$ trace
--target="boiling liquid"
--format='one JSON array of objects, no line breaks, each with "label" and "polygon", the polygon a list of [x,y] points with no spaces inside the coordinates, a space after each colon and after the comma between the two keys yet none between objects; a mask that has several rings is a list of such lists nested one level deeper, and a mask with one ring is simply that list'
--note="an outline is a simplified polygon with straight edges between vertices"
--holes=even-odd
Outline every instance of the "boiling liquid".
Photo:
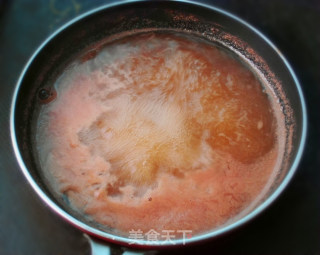
[{"label": "boiling liquid", "polygon": [[108,44],[96,54],[89,53],[73,63],[56,82],[57,99],[41,108],[37,133],[37,147],[44,174],[56,193],[67,197],[73,208],[104,225],[125,233],[139,229],[146,232],[152,229],[160,232],[164,230],[191,230],[196,234],[212,230],[230,221],[254,202],[266,185],[279,159],[279,138],[280,130],[274,112],[273,100],[250,70],[222,50],[208,43],[179,35],[154,33],[125,38]]}]

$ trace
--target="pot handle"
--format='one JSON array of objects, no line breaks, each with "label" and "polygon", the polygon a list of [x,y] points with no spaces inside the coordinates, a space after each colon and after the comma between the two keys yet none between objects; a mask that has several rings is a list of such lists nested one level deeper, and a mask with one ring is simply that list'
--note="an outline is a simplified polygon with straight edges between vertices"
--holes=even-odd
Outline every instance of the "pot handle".
[{"label": "pot handle", "polygon": [[[86,234],[84,234],[90,245],[91,251],[91,255],[112,255],[114,251],[116,254],[129,255],[137,255],[150,254],[146,250],[145,252],[141,251],[131,251],[125,248],[116,247],[116,246],[109,244],[103,241],[97,239],[93,237]],[[153,252],[152,252],[150,253],[152,254],[156,254]]]}]

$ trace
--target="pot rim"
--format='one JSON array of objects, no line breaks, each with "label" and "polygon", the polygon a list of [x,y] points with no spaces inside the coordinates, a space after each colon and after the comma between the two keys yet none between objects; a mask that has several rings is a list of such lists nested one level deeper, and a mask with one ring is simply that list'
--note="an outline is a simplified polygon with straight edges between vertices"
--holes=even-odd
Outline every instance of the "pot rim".
[{"label": "pot rim", "polygon": [[[10,113],[10,129],[11,139],[15,155],[21,170],[31,186],[38,195],[51,209],[65,220],[86,233],[99,238],[110,242],[132,247],[147,248],[166,247],[174,245],[183,245],[203,241],[215,237],[220,236],[246,223],[255,217],[263,211],[279,196],[289,183],[297,169],[302,156],[306,141],[307,133],[307,113],[305,101],[300,84],[290,65],[284,56],[276,46],[264,35],[260,31],[249,24],[245,21],[235,15],[224,10],[211,5],[188,0],[177,0],[174,2],[186,3],[206,8],[219,13],[228,17],[243,25],[263,39],[279,56],[293,79],[298,92],[302,111],[301,136],[298,150],[291,166],[287,174],[281,183],[271,195],[262,203],[247,215],[228,225],[204,234],[200,234],[189,239],[183,239],[173,240],[174,244],[162,244],[152,243],[147,240],[141,240],[137,243],[131,244],[133,240],[128,238],[110,234],[96,228],[90,226],[72,216],[65,211],[48,196],[40,187],[31,175],[26,166],[22,158],[17,141],[15,131],[15,117],[16,101],[18,96],[19,90],[25,75],[34,60],[45,46],[55,37],[61,32],[77,22],[95,13],[112,7],[139,2],[150,2],[147,0],[127,0],[109,4],[95,8],[72,19],[49,36],[44,41],[33,54],[25,66],[17,82],[12,99]],[[172,2],[167,0],[161,2]]]}]

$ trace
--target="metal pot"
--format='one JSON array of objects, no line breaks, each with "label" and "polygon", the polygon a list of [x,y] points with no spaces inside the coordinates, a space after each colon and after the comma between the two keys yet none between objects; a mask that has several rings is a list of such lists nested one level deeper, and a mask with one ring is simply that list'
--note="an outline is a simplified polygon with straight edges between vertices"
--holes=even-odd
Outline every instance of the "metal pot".
[{"label": "metal pot", "polygon": [[[140,31],[159,30],[176,30],[200,35],[229,50],[239,57],[266,83],[270,86],[277,97],[285,119],[287,134],[283,160],[281,170],[266,195],[255,208],[235,222],[221,228],[184,240],[175,240],[175,246],[193,243],[216,237],[241,225],[253,218],[273,202],[285,188],[296,170],[303,151],[306,137],[307,121],[305,104],[299,83],[289,64],[277,48],[263,35],[250,25],[236,17],[222,10],[207,5],[185,1],[135,1],[107,5],[84,14],[76,18],[51,35],[35,52],[25,67],[18,81],[12,101],[10,125],[12,142],[17,160],[25,176],[35,191],[48,206],[64,219],[83,231],[89,239],[94,254],[108,254],[110,250],[107,243],[112,243],[137,248],[157,249],[159,245],[142,241],[131,246],[128,238],[103,231],[93,224],[71,210],[51,193],[41,176],[37,156],[34,152],[34,133],[37,117],[40,107],[37,96],[40,89],[48,86],[80,52],[108,37],[121,33],[132,33]],[[101,243],[96,238],[105,241]]]}]

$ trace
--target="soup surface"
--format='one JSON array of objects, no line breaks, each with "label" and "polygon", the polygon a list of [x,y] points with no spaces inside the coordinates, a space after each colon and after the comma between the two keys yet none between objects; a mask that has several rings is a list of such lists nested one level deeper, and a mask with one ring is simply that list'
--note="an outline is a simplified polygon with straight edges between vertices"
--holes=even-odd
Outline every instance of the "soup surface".
[{"label": "soup surface", "polygon": [[206,232],[229,223],[253,205],[266,187],[279,160],[279,127],[275,112],[274,101],[251,71],[225,51],[204,41],[176,34],[164,33],[148,33],[124,38],[107,44],[97,51],[90,51],[71,64],[54,85],[57,95],[56,100],[43,105],[39,118],[37,134],[37,148],[43,173],[55,193],[63,197],[76,210],[97,222],[125,234],[137,230],[145,233],[151,230],[161,233],[165,230],[175,231],[190,230],[193,235]]}]

